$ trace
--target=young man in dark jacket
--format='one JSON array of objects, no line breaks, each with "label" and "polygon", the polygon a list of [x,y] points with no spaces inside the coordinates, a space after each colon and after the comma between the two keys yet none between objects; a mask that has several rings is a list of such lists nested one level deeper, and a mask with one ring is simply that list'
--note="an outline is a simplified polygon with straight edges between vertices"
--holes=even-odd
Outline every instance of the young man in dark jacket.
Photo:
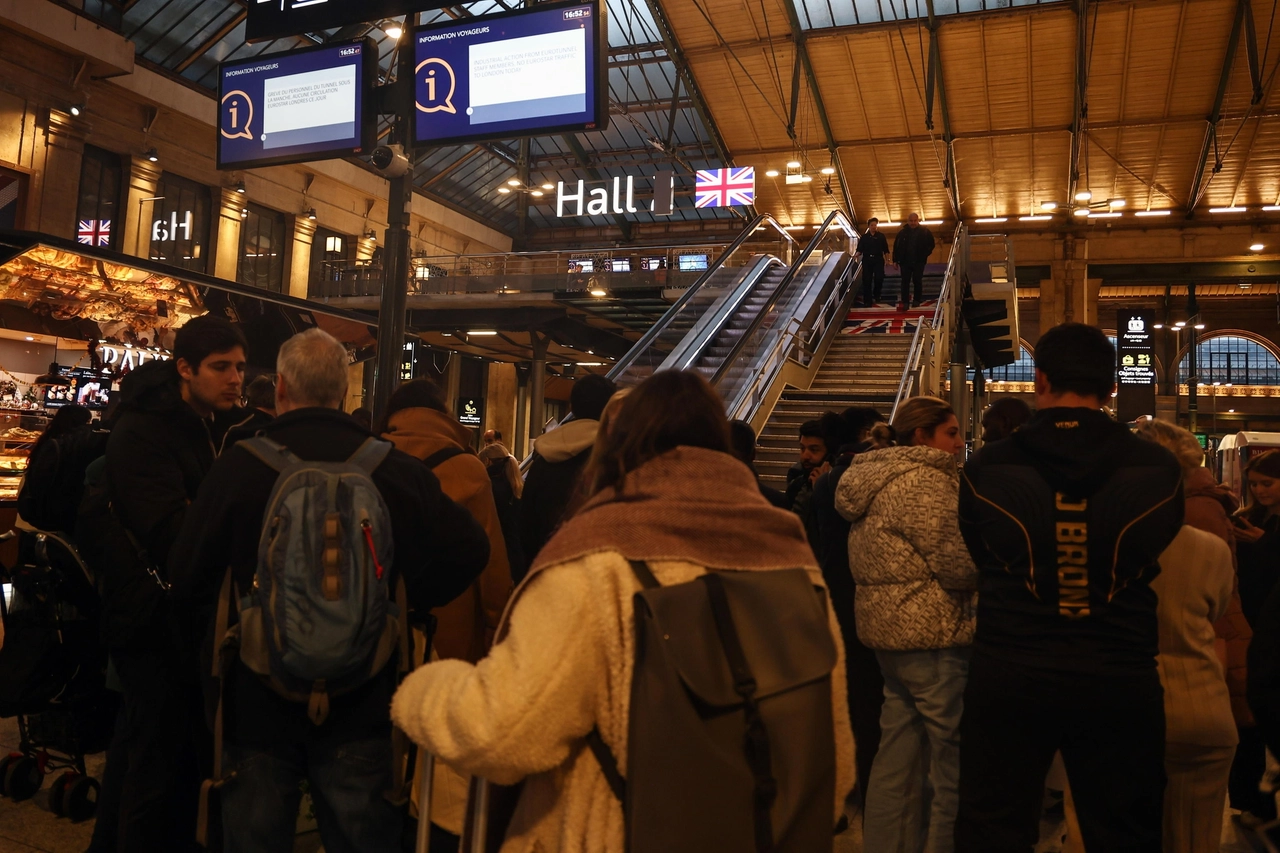
[{"label": "young man in dark jacket", "polygon": [[[162,576],[170,573],[172,548],[190,504],[216,458],[213,417],[239,404],[246,359],[244,335],[223,318],[207,316],[193,319],[176,333],[172,361],[151,361],[135,370],[122,381],[120,410],[107,445],[105,463],[108,490],[116,516]],[[144,578],[132,581],[132,589],[150,590],[157,606],[142,610],[130,633],[141,640],[129,649],[113,648],[112,657],[123,686],[127,766],[121,796],[118,851],[188,850],[194,843],[195,810],[198,781],[192,731],[198,721],[194,676],[175,643],[163,595]],[[113,609],[109,586],[105,608]]]},{"label": "young man in dark jacket", "polygon": [[867,226],[858,243],[858,254],[862,263],[862,284],[863,300],[862,307],[873,308],[881,297],[885,269],[885,261],[890,251],[886,236],[878,230],[878,218],[872,217],[867,221]]},{"label": "young man in dark jacket", "polygon": [[966,464],[960,485],[960,528],[981,575],[976,634],[961,726],[960,806],[956,826],[957,853],[1028,853],[1036,843],[1043,782],[1056,751],[1061,750],[1076,804],[1084,845],[1089,851],[1161,851],[1165,732],[1162,691],[1157,668],[1157,597],[1148,584],[1159,572],[1158,558],[1178,532],[1184,515],[1179,462],[1165,449],[1136,437],[1101,410],[1115,386],[1116,352],[1098,328],[1069,323],[1044,333],[1035,349],[1037,416],[1008,440],[989,445]]},{"label": "young man in dark jacket", "polygon": [[[390,853],[399,849],[401,812],[384,797],[392,787],[390,700],[395,689],[397,664],[394,656],[379,674],[348,692],[330,697],[327,717],[318,725],[309,719],[307,703],[284,699],[239,660],[232,662],[223,687],[223,779],[234,774],[221,790],[223,835],[230,850],[291,851],[302,779],[309,780],[325,849]],[[277,480],[276,472],[239,443],[214,465],[189,512],[173,557],[174,604],[194,626],[211,627],[228,566],[236,589],[249,590],[256,582],[259,544],[266,507]],[[489,545],[483,529],[466,510],[446,498],[431,470],[409,455],[393,449],[371,475],[389,510],[394,554],[387,581],[394,590],[397,575],[404,577],[410,607],[418,616],[453,599],[470,586],[488,562]],[[372,435],[340,409],[347,390],[347,354],[341,343],[320,329],[310,329],[285,342],[278,357],[277,418],[264,428],[264,434],[304,460],[344,462]],[[204,647],[210,651],[223,638],[210,636]],[[207,650],[203,664],[212,672]]]},{"label": "young man in dark jacket", "polygon": [[[919,214],[911,213],[904,227],[895,238],[892,255],[894,264],[898,266],[901,276],[901,293],[898,307],[899,311],[922,304],[923,299],[923,272],[929,258],[935,247],[935,241],[931,232],[921,224]],[[914,300],[912,296],[912,287],[914,291]]]},{"label": "young man in dark jacket", "polygon": [[573,419],[537,439],[534,446],[534,457],[527,474],[520,508],[520,523],[522,550],[525,558],[530,564],[557,528],[579,484],[579,475],[589,458],[599,427],[599,419],[608,401],[617,389],[615,383],[603,376],[591,374],[575,381],[570,396],[570,409]]}]

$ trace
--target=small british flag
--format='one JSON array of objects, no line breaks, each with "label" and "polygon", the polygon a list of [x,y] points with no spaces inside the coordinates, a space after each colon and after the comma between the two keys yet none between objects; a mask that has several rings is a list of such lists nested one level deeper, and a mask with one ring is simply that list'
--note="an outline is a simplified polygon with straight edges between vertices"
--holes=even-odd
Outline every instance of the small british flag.
[{"label": "small british flag", "polygon": [[696,172],[695,203],[696,208],[715,207],[725,207],[737,205],[752,205],[754,201],[754,167],[742,167],[737,168],[710,170],[700,170]]},{"label": "small british flag", "polygon": [[104,247],[109,246],[111,235],[111,220],[80,220],[78,230],[77,241],[81,244]]}]

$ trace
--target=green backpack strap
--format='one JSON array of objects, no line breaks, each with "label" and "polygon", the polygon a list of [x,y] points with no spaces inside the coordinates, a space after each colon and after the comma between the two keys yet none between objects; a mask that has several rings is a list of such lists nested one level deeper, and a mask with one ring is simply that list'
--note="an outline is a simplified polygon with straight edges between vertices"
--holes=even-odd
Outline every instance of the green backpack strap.
[{"label": "green backpack strap", "polygon": [[287,468],[300,461],[287,447],[264,436],[257,436],[241,441],[238,445],[278,473],[282,472]]},{"label": "green backpack strap", "polygon": [[359,468],[371,476],[387,457],[394,446],[390,442],[371,436],[364,441],[348,460],[349,464]]}]

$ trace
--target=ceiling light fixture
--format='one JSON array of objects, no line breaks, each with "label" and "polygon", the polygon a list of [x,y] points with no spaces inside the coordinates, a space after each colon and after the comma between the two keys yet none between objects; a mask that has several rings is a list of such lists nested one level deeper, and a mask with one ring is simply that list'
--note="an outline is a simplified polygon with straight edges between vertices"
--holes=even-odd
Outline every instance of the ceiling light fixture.
[{"label": "ceiling light fixture", "polygon": [[313,208],[309,208],[306,213],[307,219],[311,221],[315,221],[317,217],[316,210]]},{"label": "ceiling light fixture", "polygon": [[1112,211],[1108,212],[1089,212],[1089,218],[1101,218],[1108,219],[1121,217],[1123,214],[1117,211]]},{"label": "ceiling light fixture", "polygon": [[1206,328],[1206,324],[1202,323],[1197,323],[1193,326],[1197,330],[1203,330]]},{"label": "ceiling light fixture", "polygon": [[1028,215],[1019,217],[1019,221],[1029,222],[1030,221],[1048,221],[1053,219],[1053,216],[1045,214],[1039,215]]},{"label": "ceiling light fixture", "polygon": [[807,174],[802,176],[801,180],[806,183],[813,181],[813,177]]},{"label": "ceiling light fixture", "polygon": [[1247,208],[1243,207],[1232,206],[1230,207],[1214,207],[1209,209],[1210,213],[1218,214],[1227,213],[1242,213],[1247,211]]},{"label": "ceiling light fixture", "polygon": [[242,208],[241,212],[241,216],[243,220],[244,219],[248,217],[249,212],[247,208]]},{"label": "ceiling light fixture", "polygon": [[1121,198],[1116,199],[1112,199],[1108,201],[1108,206],[1112,208],[1122,208],[1126,206],[1126,200]]},{"label": "ceiling light fixture", "polygon": [[1155,323],[1154,325],[1153,323],[1153,328],[1158,330],[1164,328],[1164,324],[1162,323]]},{"label": "ceiling light fixture", "polygon": [[503,194],[507,194],[511,192],[510,187],[502,186],[497,189],[498,193]]},{"label": "ceiling light fixture", "polygon": [[517,178],[507,179],[507,185],[511,187],[517,187],[521,185],[521,181]]},{"label": "ceiling light fixture", "polygon": [[1186,326],[1186,321],[1180,321],[1175,321],[1174,326],[1180,329]]},{"label": "ceiling light fixture", "polygon": [[821,174],[826,175],[833,175],[836,171],[834,167],[829,166],[823,168],[820,170]]},{"label": "ceiling light fixture", "polygon": [[591,288],[589,292],[591,296],[595,297],[600,298],[607,296],[607,291],[603,287],[597,286],[592,288]]},{"label": "ceiling light fixture", "polygon": [[1264,211],[1269,212],[1276,212],[1280,211],[1280,205],[1267,205],[1260,208]]},{"label": "ceiling light fixture", "polygon": [[468,335],[473,336],[495,336],[498,334],[496,330],[472,330],[467,332]]},{"label": "ceiling light fixture", "polygon": [[158,152],[156,148],[152,147],[145,152],[144,157],[149,161],[153,163],[158,162],[159,158]]},{"label": "ceiling light fixture", "polygon": [[990,224],[999,223],[1007,222],[1007,217],[986,217],[984,218],[978,218],[973,221],[976,223]]},{"label": "ceiling light fixture", "polygon": [[1076,201],[1088,201],[1092,199],[1092,194],[1089,190],[1085,190],[1076,193],[1074,197]]},{"label": "ceiling light fixture", "polygon": [[1134,211],[1135,216],[1143,217],[1166,216],[1171,215],[1172,211],[1165,209],[1163,210],[1150,210]]},{"label": "ceiling light fixture", "polygon": [[550,183],[545,183],[541,185],[542,190],[546,191],[550,191],[555,189],[555,185]]},{"label": "ceiling light fixture", "polygon": [[766,177],[775,178],[779,176],[779,171],[775,169],[769,169],[765,171]]},{"label": "ceiling light fixture", "polygon": [[80,116],[84,109],[85,108],[83,104],[78,103],[70,105],[69,111],[72,116]]},{"label": "ceiling light fixture", "polygon": [[801,162],[797,160],[792,160],[787,163],[787,168],[792,169],[797,169],[801,168]]},{"label": "ceiling light fixture", "polygon": [[399,40],[402,36],[404,32],[403,26],[399,23],[394,21],[389,21],[384,24],[382,28],[384,33],[392,40]]},{"label": "ceiling light fixture", "polygon": [[1050,211],[1058,209],[1059,204],[1055,201],[1043,201],[1040,206],[1042,210],[1046,210]]},{"label": "ceiling light fixture", "polygon": [[1088,217],[1090,214],[1089,209],[1082,207],[1073,210],[1072,212],[1074,217]]},{"label": "ceiling light fixture", "polygon": [[530,193],[531,196],[540,198],[544,196],[544,192],[540,190],[532,190]]},{"label": "ceiling light fixture", "polygon": [[236,184],[234,188],[236,193],[243,195],[247,192],[245,184],[243,179]]},{"label": "ceiling light fixture", "polygon": [[1265,245],[1261,243],[1254,243],[1249,246],[1250,251],[1259,252],[1264,251]]}]

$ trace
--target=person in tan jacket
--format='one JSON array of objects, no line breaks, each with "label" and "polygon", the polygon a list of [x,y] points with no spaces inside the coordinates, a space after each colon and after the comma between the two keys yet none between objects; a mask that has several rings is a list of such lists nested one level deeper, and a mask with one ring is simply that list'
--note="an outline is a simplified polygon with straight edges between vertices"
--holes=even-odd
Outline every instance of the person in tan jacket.
[{"label": "person in tan jacket", "polygon": [[[388,403],[386,428],[383,437],[393,442],[398,449],[427,462],[440,482],[442,491],[455,502],[466,508],[484,529],[490,544],[490,558],[483,572],[467,591],[444,607],[432,612],[437,621],[433,642],[433,659],[453,659],[476,663],[488,652],[513,586],[503,532],[487,468],[471,449],[470,431],[450,415],[437,387],[429,379],[417,379],[399,386]],[[468,780],[441,762],[436,767],[432,823],[449,834],[461,835]]]},{"label": "person in tan jacket", "polygon": [[[501,785],[525,782],[501,848],[502,853],[624,853],[624,813],[586,739],[595,728],[618,761],[625,779],[630,699],[635,653],[633,597],[642,588],[627,560],[644,560],[663,586],[692,580],[711,570],[754,571],[803,567],[817,587],[825,586],[797,517],[768,505],[747,468],[728,453],[728,433],[722,403],[697,375],[665,371],[640,385],[623,404],[615,441],[630,451],[608,454],[601,488],[548,542],[514,596],[498,640],[487,657],[475,665],[460,661],[441,661],[419,669],[404,681],[392,705],[393,720],[415,741],[451,764]],[[832,615],[828,624],[838,653],[831,675],[836,780],[831,822],[834,827],[853,782],[853,744],[848,720],[841,635]]]}]

